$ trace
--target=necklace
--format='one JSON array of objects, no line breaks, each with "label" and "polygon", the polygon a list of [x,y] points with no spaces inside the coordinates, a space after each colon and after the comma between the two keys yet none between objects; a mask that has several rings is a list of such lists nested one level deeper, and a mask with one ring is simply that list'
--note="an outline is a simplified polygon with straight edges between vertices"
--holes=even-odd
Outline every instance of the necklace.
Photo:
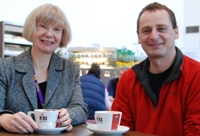
[{"label": "necklace", "polygon": [[42,94],[41,90],[38,84],[37,77],[37,75],[36,75],[34,70],[34,76],[35,84],[38,96],[39,96],[40,103],[43,108],[44,106],[44,98]]}]

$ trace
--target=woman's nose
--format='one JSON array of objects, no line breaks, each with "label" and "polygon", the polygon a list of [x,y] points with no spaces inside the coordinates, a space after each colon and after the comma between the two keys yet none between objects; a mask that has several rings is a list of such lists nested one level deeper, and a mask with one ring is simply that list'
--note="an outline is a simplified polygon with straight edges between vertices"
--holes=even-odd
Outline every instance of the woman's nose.
[{"label": "woman's nose", "polygon": [[45,36],[52,37],[53,34],[51,29],[46,29]]}]

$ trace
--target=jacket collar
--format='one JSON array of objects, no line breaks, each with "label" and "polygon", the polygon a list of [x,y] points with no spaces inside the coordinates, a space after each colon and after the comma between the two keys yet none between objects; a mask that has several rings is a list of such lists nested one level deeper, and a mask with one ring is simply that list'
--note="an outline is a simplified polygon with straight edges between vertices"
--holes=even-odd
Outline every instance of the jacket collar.
[{"label": "jacket collar", "polygon": [[[20,72],[25,73],[29,72],[33,70],[32,58],[31,53],[31,47],[29,50],[21,54],[15,58],[15,66],[17,71]],[[49,67],[51,67],[51,69],[53,69],[57,71],[61,71],[63,68],[63,64],[62,66],[63,59],[58,56],[54,53],[53,52]]]},{"label": "jacket collar", "polygon": [[[34,75],[33,68],[32,59],[31,52],[30,54],[31,49],[29,49],[29,50],[23,53],[16,57],[15,58],[15,68],[17,72],[24,74],[24,75],[22,78],[22,84],[26,94],[34,110],[38,108],[37,101],[37,96],[34,78],[33,79]],[[45,96],[45,101],[44,106],[47,106],[52,96],[59,84],[59,82],[60,76],[61,76],[59,71],[62,71],[63,69],[63,59],[55,54],[56,53],[53,53],[51,59],[49,66],[49,70],[48,77],[47,86]]]},{"label": "jacket collar", "polygon": [[[140,81],[142,85],[143,86],[145,91],[148,95],[152,101],[154,108],[157,107],[158,102],[158,98],[157,97],[153,91],[151,87],[151,86],[148,76],[148,70],[150,63],[148,58],[145,59],[145,60],[137,65],[133,66],[132,68],[134,71],[137,77]],[[172,70],[170,74],[167,79],[163,82],[163,84],[174,80],[178,78],[181,74],[181,70],[183,59],[183,55],[181,51],[176,47],[176,56],[175,60],[173,64]]]},{"label": "jacket collar", "polygon": [[[175,79],[179,77],[181,72],[181,68],[183,59],[183,55],[181,51],[176,47],[175,46],[176,50],[176,57],[174,62],[173,65],[172,71],[167,80],[165,80],[165,83]],[[149,71],[147,71],[150,64],[149,60],[147,57],[145,60],[137,65],[133,66],[132,68],[135,72],[138,78],[141,79],[148,77],[148,73],[147,72]]]}]

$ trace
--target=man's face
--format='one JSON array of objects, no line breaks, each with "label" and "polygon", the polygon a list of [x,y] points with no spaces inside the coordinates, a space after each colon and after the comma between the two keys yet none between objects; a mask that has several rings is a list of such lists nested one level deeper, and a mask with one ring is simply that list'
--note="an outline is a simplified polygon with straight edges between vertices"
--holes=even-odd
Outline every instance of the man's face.
[{"label": "man's face", "polygon": [[170,20],[168,12],[164,10],[158,10],[154,11],[145,11],[141,16],[139,22],[138,39],[138,43],[142,45],[143,50],[145,51],[149,58],[163,58],[170,54],[174,48],[175,40],[176,38],[177,40],[179,36],[178,32],[178,28],[173,29],[172,24]]}]

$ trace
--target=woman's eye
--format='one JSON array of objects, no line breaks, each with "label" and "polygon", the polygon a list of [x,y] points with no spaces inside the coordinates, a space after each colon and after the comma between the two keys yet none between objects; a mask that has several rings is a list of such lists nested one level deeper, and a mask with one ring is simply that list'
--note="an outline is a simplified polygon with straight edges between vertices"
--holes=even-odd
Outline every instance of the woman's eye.
[{"label": "woman's eye", "polygon": [[55,29],[56,31],[60,31],[60,29]]},{"label": "woman's eye", "polygon": [[58,28],[54,29],[56,32],[61,32],[62,30]]},{"label": "woman's eye", "polygon": [[46,26],[42,25],[41,24],[41,28],[46,28]]}]

